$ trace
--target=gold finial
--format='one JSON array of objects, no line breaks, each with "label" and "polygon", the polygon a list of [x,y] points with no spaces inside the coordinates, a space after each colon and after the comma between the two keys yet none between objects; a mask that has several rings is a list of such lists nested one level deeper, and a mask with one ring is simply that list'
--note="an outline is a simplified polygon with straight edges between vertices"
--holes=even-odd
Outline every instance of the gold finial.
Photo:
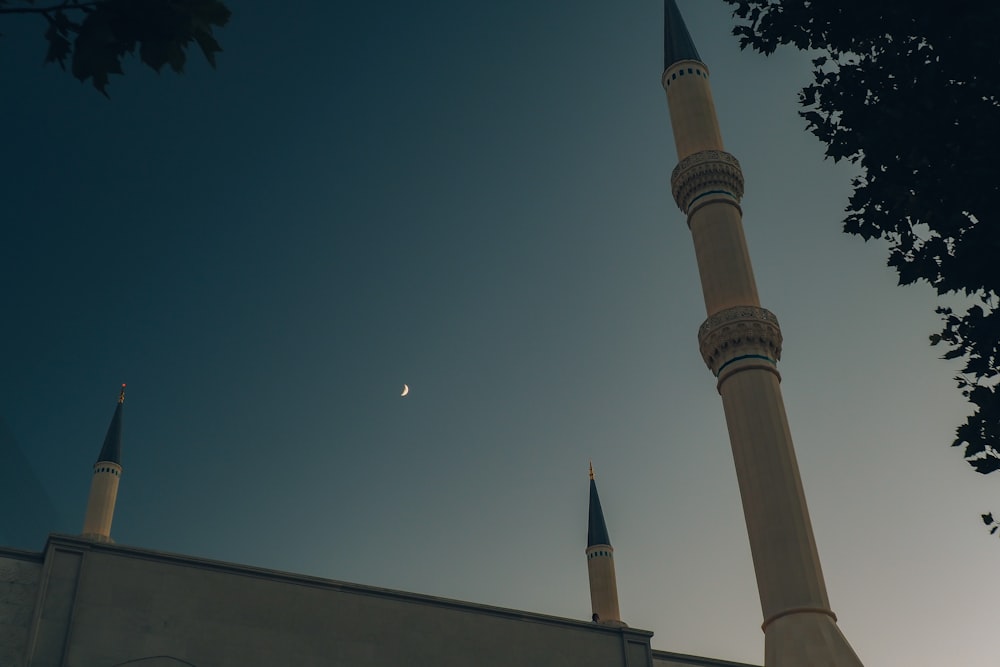
[{"label": "gold finial", "polygon": [[590,481],[595,479],[593,466],[592,461],[593,460],[590,460],[589,465],[589,477]]},{"label": "gold finial", "polygon": [[118,403],[121,404],[124,402],[125,398],[125,391],[126,385],[124,382],[121,386],[120,395],[119,393]]}]

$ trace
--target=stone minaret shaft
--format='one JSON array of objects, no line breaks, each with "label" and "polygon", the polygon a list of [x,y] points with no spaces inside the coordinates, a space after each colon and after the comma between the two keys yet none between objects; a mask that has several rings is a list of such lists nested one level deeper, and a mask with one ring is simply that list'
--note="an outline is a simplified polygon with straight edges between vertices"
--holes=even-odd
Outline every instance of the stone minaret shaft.
[{"label": "stone minaret shaft", "polygon": [[605,625],[624,627],[620,615],[613,552],[594,477],[592,464],[590,470],[590,489],[587,558],[592,606],[592,617],[595,622]]},{"label": "stone minaret shaft", "polygon": [[761,307],[742,227],[741,199],[745,182],[738,161],[724,150],[709,82],[709,71],[699,56],[673,0],[665,0],[665,70],[661,79],[667,98],[679,162],[671,177],[672,192],[679,208],[686,214],[694,245],[708,318],[698,330],[701,355],[717,379],[730,436],[763,613],[766,667],[861,666],[860,661],[840,631],[829,603],[781,394],[777,367],[783,338],[775,315]]},{"label": "stone minaret shaft", "polygon": [[111,542],[110,533],[121,473],[122,412],[125,395],[125,385],[123,384],[119,395],[118,402],[106,435],[98,460],[94,465],[92,481],[82,533],[83,537],[102,542]]}]

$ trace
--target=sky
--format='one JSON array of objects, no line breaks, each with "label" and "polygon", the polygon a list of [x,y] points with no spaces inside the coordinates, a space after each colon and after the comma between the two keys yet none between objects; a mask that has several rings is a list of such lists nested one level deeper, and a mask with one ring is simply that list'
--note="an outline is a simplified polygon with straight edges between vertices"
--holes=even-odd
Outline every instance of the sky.
[{"label": "sky", "polygon": [[[248,0],[235,4],[215,71],[194,54],[184,75],[154,73],[131,61],[110,86],[110,101],[44,60],[41,22],[5,16],[0,44],[0,126],[4,127],[0,255],[3,373],[0,377],[0,441],[8,472],[0,489],[8,509],[4,539],[10,546],[40,551],[49,532],[76,534],[81,528],[91,474],[122,382],[127,382],[122,478],[112,534],[118,543],[579,619],[590,619],[586,563],[588,461],[592,458],[615,553],[622,619],[654,634],[654,648],[762,664],[762,620],[721,402],[698,352],[696,333],[705,315],[690,235],[668,189],[676,159],[662,87],[662,3],[553,0],[549,2],[294,3],[294,9]],[[993,666],[1000,544],[985,531],[979,514],[1000,508],[997,480],[975,474],[949,444],[968,409],[951,380],[958,368],[926,340],[938,325],[930,287],[898,287],[883,247],[840,232],[853,167],[828,161],[797,115],[797,91],[810,80],[809,55],[783,50],[768,58],[738,49],[728,6],[720,1],[678,0],[711,78],[727,150],[740,158],[745,173],[744,224],[762,303],[779,317],[784,335],[783,392],[830,598],[842,629],[867,667]]]}]

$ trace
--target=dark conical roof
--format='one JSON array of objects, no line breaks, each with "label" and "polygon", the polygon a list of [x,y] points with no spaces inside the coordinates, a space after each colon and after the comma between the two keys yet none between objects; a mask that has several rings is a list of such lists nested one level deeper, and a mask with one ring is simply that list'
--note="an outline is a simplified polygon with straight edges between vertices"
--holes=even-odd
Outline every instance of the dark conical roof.
[{"label": "dark conical roof", "polygon": [[106,461],[121,465],[122,421],[122,414],[125,391],[125,385],[122,386],[117,405],[107,432],[98,460],[98,462]]},{"label": "dark conical roof", "polygon": [[664,13],[664,69],[669,68],[672,64],[684,60],[691,60],[702,61],[679,10],[674,0],[665,0]]},{"label": "dark conical roof", "polygon": [[589,520],[588,531],[588,547],[599,545],[611,545],[610,540],[597,489],[595,480],[591,476],[590,483]]}]

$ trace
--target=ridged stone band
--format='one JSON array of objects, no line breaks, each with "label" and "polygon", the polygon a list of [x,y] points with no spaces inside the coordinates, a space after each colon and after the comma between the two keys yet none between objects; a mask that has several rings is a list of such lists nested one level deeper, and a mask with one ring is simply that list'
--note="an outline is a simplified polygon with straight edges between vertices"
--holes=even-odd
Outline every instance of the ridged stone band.
[{"label": "ridged stone band", "polygon": [[777,374],[776,366],[781,354],[782,336],[776,316],[766,309],[752,306],[738,306],[721,311],[708,318],[701,326],[698,333],[700,351],[708,367],[718,378],[719,384],[733,373],[751,368],[763,368]]},{"label": "ridged stone band", "polygon": [[682,160],[674,169],[671,178],[672,194],[680,210],[689,216],[702,205],[711,201],[724,201],[738,207],[744,192],[744,179],[738,160],[730,154],[722,151],[708,150],[693,154]]}]

